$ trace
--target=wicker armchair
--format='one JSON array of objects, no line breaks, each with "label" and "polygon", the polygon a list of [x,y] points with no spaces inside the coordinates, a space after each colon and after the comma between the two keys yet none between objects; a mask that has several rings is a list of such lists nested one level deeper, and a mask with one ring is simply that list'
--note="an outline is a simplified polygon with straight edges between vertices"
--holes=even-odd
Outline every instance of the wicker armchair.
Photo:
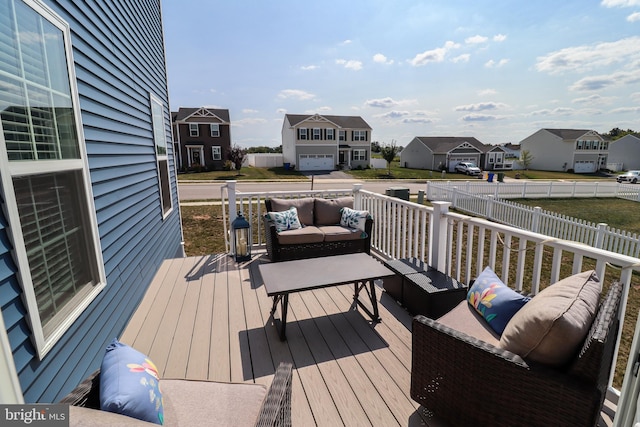
[{"label": "wicker armchair", "polygon": [[413,344],[411,382],[411,397],[422,406],[426,416],[433,415],[452,426],[593,426],[597,424],[605,396],[618,332],[622,284],[614,283],[601,303],[592,326],[580,351],[565,369],[556,369],[530,363],[514,354],[468,336],[423,316],[416,316],[413,321],[412,338]]},{"label": "wicker armchair", "polygon": [[[288,363],[281,363],[276,371],[272,382],[262,403],[255,426],[265,427],[278,426],[291,427],[291,395],[292,365]],[[92,409],[100,410],[100,398],[99,394],[100,374],[99,369],[82,382],[70,393],[60,403]],[[70,425],[95,425],[95,418],[87,422],[73,419],[73,411],[70,420]],[[131,421],[131,425],[152,424],[126,417],[125,418]],[[208,396],[211,400],[211,406],[215,406],[216,396]],[[117,425],[111,423],[107,420],[103,425]],[[191,380],[178,380],[188,384]],[[197,383],[202,381],[193,381]]]}]

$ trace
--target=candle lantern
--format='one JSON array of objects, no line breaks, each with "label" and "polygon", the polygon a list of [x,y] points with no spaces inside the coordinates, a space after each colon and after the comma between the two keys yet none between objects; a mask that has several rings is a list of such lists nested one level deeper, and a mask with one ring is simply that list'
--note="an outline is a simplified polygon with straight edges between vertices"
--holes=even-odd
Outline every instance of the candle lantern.
[{"label": "candle lantern", "polygon": [[239,213],[236,219],[232,222],[233,244],[234,253],[236,262],[251,260],[251,231],[249,222],[243,217],[242,213]]}]

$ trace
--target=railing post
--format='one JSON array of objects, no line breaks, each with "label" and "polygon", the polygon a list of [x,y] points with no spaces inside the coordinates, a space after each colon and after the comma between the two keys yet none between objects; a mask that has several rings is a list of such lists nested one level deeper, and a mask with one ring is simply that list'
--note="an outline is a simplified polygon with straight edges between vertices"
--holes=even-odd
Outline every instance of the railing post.
[{"label": "railing post", "polygon": [[592,197],[598,197],[598,184],[600,183],[596,182],[595,181],[594,196]]},{"label": "railing post", "polygon": [[[225,228],[225,234],[224,238],[227,243],[227,247],[230,254],[232,254],[233,250],[233,242],[231,241],[233,233],[231,232],[232,228],[232,222],[236,219],[237,215],[236,202],[236,180],[230,180],[226,181],[226,185],[228,198],[229,212],[228,224]],[[223,203],[222,207],[223,213],[225,208]]]},{"label": "railing post", "polygon": [[604,238],[606,230],[606,228],[609,226],[605,223],[599,223],[597,227],[597,232],[595,244],[595,248],[602,249],[603,249],[604,243]]},{"label": "railing post", "polygon": [[574,198],[575,196],[577,182],[575,181],[573,181],[572,196],[570,197]]},{"label": "railing post", "polygon": [[459,207],[457,205],[458,188],[455,185],[452,189],[453,194],[451,198],[452,206],[455,208]]},{"label": "railing post", "polygon": [[436,202],[438,201],[432,203],[434,210],[429,232],[431,237],[432,246],[429,252],[429,265],[444,273],[446,267],[447,227],[447,219],[445,215],[448,213],[451,203],[447,202]]},{"label": "railing post", "polygon": [[431,181],[427,181],[426,186],[426,199],[429,201],[433,199],[432,197],[431,186]]},{"label": "railing post", "polygon": [[360,192],[362,188],[363,184],[361,183],[357,183],[353,184],[354,204],[354,209],[362,210],[362,196]]},{"label": "railing post", "polygon": [[541,207],[534,207],[533,210],[532,220],[531,229],[532,232],[539,232],[539,224],[542,210]]},{"label": "railing post", "polygon": [[493,207],[495,199],[494,195],[487,195],[486,201],[487,200],[485,216],[487,219],[491,220],[492,218]]},{"label": "railing post", "polygon": [[553,181],[549,181],[549,185],[547,197],[550,198],[552,194],[552,191]]}]

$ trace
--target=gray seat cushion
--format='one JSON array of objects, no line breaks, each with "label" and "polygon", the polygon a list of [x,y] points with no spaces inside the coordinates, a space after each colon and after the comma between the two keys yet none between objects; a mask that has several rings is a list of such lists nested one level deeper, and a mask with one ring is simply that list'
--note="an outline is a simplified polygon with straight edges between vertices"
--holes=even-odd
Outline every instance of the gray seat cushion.
[{"label": "gray seat cushion", "polygon": [[323,232],[324,236],[324,241],[328,242],[343,241],[354,240],[358,240],[362,238],[362,231],[346,227],[335,225],[331,226],[319,226],[318,228]]},{"label": "gray seat cushion", "polygon": [[500,337],[488,325],[465,299],[450,311],[438,319],[438,322],[455,330],[484,342],[498,347],[500,341]]},{"label": "gray seat cushion", "polygon": [[289,230],[278,232],[278,243],[282,245],[293,244],[297,244],[316,243],[324,241],[324,233],[318,228],[314,226],[307,226],[299,229]]}]

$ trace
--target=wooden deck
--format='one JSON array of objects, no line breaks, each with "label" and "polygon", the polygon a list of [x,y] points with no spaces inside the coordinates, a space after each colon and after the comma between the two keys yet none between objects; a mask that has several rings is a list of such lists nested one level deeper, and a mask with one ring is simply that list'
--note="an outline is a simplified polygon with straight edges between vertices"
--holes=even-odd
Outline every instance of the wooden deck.
[{"label": "wooden deck", "polygon": [[[269,261],[257,254],[251,262],[238,265],[226,254],[168,260],[163,263],[140,305],[122,335],[122,341],[149,355],[164,378],[182,378],[270,384],[275,368],[282,360],[294,363],[292,402],[292,421],[295,426],[426,426],[436,427],[444,425],[431,418],[409,396],[411,360],[410,316],[379,288],[378,293],[381,323],[372,324],[365,315],[352,307],[353,288],[346,285],[291,295],[286,342],[281,342],[269,315],[272,301],[266,294],[258,268],[259,263]],[[608,419],[600,425],[611,425]]]}]

